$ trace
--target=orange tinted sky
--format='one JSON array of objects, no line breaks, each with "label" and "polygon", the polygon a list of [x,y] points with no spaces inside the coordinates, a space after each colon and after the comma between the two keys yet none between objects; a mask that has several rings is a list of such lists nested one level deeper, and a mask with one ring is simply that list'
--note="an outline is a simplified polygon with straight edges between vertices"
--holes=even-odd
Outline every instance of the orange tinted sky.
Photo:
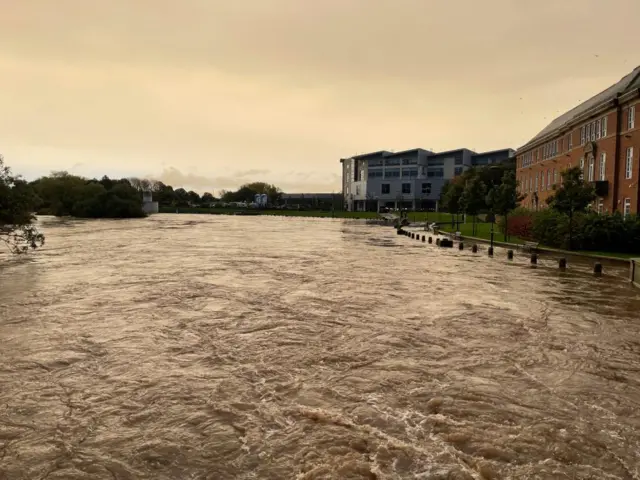
[{"label": "orange tinted sky", "polygon": [[247,180],[273,181],[287,191],[340,191],[338,158],[370,150],[422,147],[440,151],[461,146],[478,150],[520,146],[559,114],[620,79],[640,63],[638,48],[640,0],[540,0],[536,2],[520,0],[296,0],[0,0],[0,106],[0,150],[15,171],[31,177],[62,169],[83,175],[152,176],[201,191],[235,187]]}]

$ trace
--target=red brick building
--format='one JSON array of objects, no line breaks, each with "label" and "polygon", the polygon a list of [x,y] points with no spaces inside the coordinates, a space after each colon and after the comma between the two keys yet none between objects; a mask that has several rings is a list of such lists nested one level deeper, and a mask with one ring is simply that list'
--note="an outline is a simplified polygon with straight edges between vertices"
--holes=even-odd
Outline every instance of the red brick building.
[{"label": "red brick building", "polygon": [[521,205],[533,209],[546,207],[546,200],[561,183],[561,172],[570,167],[579,166],[583,169],[585,180],[593,183],[596,189],[597,198],[593,208],[600,212],[620,212],[624,214],[640,213],[640,199],[638,193],[638,186],[640,178],[640,112],[640,66],[617,83],[556,119],[516,152],[517,162],[517,177],[520,183],[520,192],[526,196]]}]

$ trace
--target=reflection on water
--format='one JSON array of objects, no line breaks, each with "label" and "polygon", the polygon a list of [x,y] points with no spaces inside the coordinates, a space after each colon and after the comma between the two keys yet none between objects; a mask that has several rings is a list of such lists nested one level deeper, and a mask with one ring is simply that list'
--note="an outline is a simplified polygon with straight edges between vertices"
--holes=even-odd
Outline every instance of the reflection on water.
[{"label": "reflection on water", "polygon": [[160,215],[139,221],[43,221],[48,246],[27,259],[3,261],[0,280],[0,479],[493,479],[640,479],[640,295],[625,282],[626,271],[609,267],[601,280],[588,275],[590,265],[571,264],[567,274],[558,273],[553,260],[542,260],[533,270],[524,256],[509,264],[499,248],[494,259],[467,251],[445,250],[398,236],[391,229],[335,220]]}]

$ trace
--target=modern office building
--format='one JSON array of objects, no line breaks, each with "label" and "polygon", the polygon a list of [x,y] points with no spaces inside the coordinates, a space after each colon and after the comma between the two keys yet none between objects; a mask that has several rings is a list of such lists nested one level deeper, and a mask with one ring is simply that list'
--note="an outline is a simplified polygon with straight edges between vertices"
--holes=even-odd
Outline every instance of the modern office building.
[{"label": "modern office building", "polygon": [[626,215],[639,212],[638,182],[640,171],[640,134],[636,117],[640,94],[640,67],[638,67],[615,84],[557,118],[517,151],[517,177],[520,183],[521,192],[525,195],[523,205],[536,209],[544,207],[547,199],[561,182],[561,173],[568,168],[578,166],[583,170],[584,178],[595,186],[597,197],[594,207],[599,212],[620,212]]},{"label": "modern office building", "polygon": [[382,207],[416,209],[437,209],[441,191],[446,182],[461,174],[468,168],[506,161],[514,155],[515,151],[511,149],[498,150],[484,153],[476,153],[466,148],[439,153],[419,148],[400,152],[380,151],[359,155],[340,160],[342,164],[343,195],[346,209],[352,211],[379,211]]}]

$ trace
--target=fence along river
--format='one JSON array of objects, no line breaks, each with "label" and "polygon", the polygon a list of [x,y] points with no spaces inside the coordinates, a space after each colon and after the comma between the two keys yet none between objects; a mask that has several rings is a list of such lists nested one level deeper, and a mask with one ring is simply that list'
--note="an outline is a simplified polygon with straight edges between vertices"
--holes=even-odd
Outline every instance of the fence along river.
[{"label": "fence along river", "polygon": [[511,263],[498,247],[494,256],[441,248],[396,235],[393,229],[344,220],[173,215],[156,215],[140,221],[76,221],[42,218],[48,245],[27,258],[1,258],[0,285],[0,478],[13,479],[509,479],[640,479],[640,295],[628,283],[628,269],[606,266],[603,278],[593,278],[590,263],[571,262],[566,273],[558,272],[556,261],[541,256],[537,269],[530,268],[529,257],[517,255]]}]

